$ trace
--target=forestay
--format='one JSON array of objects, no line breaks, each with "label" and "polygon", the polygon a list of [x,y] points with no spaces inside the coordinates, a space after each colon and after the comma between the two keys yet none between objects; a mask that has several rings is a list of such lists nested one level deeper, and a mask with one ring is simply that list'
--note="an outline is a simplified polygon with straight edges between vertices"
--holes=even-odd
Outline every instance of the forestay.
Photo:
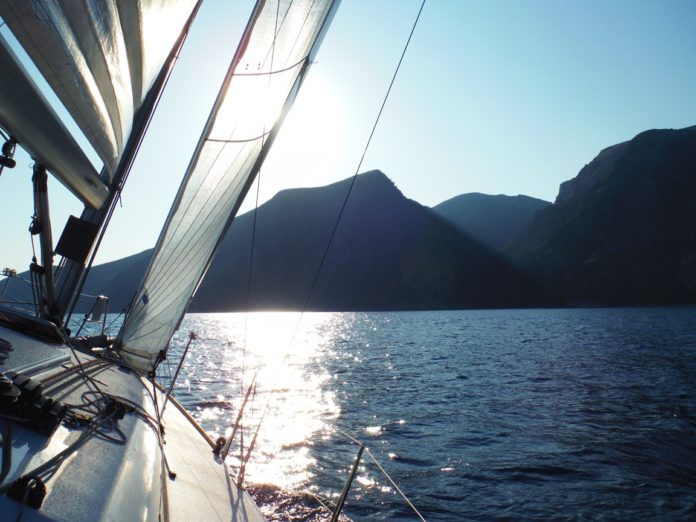
[{"label": "forestay", "polygon": [[266,0],[257,3],[229,69],[159,240],[145,278],[125,319],[120,338],[121,355],[128,364],[143,370],[151,370],[177,327],[221,240],[258,171],[285,114],[291,105],[338,2],[331,0]]},{"label": "forestay", "polygon": [[[105,166],[104,175],[107,185],[115,171],[131,131],[135,115],[164,64],[184,25],[195,6],[195,0],[125,0],[103,1],[45,0],[41,1],[3,0],[0,4],[0,15],[87,138]],[[50,158],[36,158],[44,162]]]}]

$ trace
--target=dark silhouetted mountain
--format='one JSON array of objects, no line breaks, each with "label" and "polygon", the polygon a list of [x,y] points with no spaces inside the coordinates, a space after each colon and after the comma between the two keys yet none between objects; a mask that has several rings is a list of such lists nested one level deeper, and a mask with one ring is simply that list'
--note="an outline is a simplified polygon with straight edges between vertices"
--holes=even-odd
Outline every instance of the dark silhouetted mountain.
[{"label": "dark silhouetted mountain", "polygon": [[[424,309],[532,306],[544,303],[537,284],[495,253],[469,237],[430,209],[406,198],[382,172],[372,171],[358,176],[310,298],[309,294],[325,249],[350,184],[350,179],[323,187],[282,191],[258,209],[256,216],[252,277],[249,283],[250,249],[254,219],[254,212],[241,215],[232,224],[191,305],[191,312],[225,311],[250,309],[295,309],[340,310]],[[119,311],[127,304],[146,269],[151,250],[93,268],[84,293],[110,295],[112,311]]]},{"label": "dark silhouetted mountain", "polygon": [[500,250],[528,226],[536,212],[552,204],[549,202],[523,195],[514,196],[498,195],[489,195],[478,193],[470,193],[456,196],[431,208],[467,234],[493,249]]},{"label": "dark silhouetted mountain", "polygon": [[[358,176],[322,268],[318,273],[324,249],[352,180],[345,180],[325,187],[282,191],[257,210],[253,263],[249,280],[250,252],[254,213],[243,214],[234,221],[192,304],[191,311],[214,311],[255,309],[363,310],[504,307],[556,304],[624,305],[696,303],[696,207],[691,200],[696,191],[696,126],[679,130],[650,130],[627,142],[606,148],[573,179],[562,184],[554,205],[522,197],[514,198],[465,195],[437,206],[442,215],[405,197],[384,174],[376,170]],[[112,312],[122,309],[131,297],[146,268],[151,251],[93,268],[84,292],[91,294],[103,293],[112,297]],[[490,209],[511,207],[524,205],[521,215],[533,216],[529,225],[498,254],[484,244],[500,246],[506,240],[494,226],[485,232],[485,224],[500,223]],[[469,212],[468,234],[451,223]],[[463,200],[466,211],[454,212]]]},{"label": "dark silhouetted mountain", "polygon": [[[87,312],[95,302],[94,295],[105,295],[109,297],[110,306],[109,313],[119,313],[128,305],[147,268],[153,250],[148,250],[114,261],[95,266],[91,270],[83,289],[76,308],[77,312]],[[19,275],[21,279],[11,280],[8,286],[8,295],[13,301],[32,302],[32,293],[30,285],[22,282],[30,279],[29,271]],[[33,305],[25,308],[33,310]]]},{"label": "dark silhouetted mountain", "polygon": [[[83,290],[83,294],[94,295],[107,295],[110,300],[110,312],[119,313],[129,304],[144,275],[153,251],[151,249],[115,261],[99,265],[92,268]],[[91,307],[94,299],[82,298],[80,310]]]},{"label": "dark silhouetted mountain", "polygon": [[540,303],[538,288],[532,280],[511,266],[499,256],[470,238],[428,208],[406,198],[382,172],[372,171],[358,176],[310,299],[308,295],[351,180],[345,180],[325,187],[282,191],[258,209],[251,283],[249,287],[248,271],[253,213],[248,213],[235,220],[192,304],[192,311],[214,311],[246,308],[248,286],[250,308],[302,309],[307,304],[309,309],[340,310],[419,309],[526,306]]},{"label": "dark silhouetted mountain", "polygon": [[622,305],[696,302],[696,205],[692,202],[696,189],[696,126],[679,130],[652,130],[641,133],[631,140],[605,149],[573,179],[562,184],[555,204],[536,213],[529,228],[510,245],[507,252],[519,265],[543,278],[551,289],[567,297],[571,304],[597,304]]}]

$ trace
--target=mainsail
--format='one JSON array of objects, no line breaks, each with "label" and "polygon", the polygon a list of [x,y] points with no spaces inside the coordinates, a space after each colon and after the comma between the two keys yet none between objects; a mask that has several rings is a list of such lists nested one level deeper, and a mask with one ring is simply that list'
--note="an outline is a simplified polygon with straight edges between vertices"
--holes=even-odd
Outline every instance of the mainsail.
[{"label": "mainsail", "polygon": [[292,104],[306,72],[318,48],[322,36],[338,4],[337,0],[265,0],[257,3],[228,71],[219,94],[160,237],[145,278],[125,319],[120,336],[120,350],[125,361],[132,366],[144,370],[151,370],[176,329],[220,242],[236,213],[273,141],[284,116]]},{"label": "mainsail", "polygon": [[[196,0],[117,0],[111,1],[89,0],[5,0],[0,3],[0,15],[87,138],[104,164],[103,177],[106,186],[110,183],[130,135],[135,115],[148,93],[196,4]],[[105,200],[104,195],[97,201],[93,193],[85,197],[78,193],[89,206],[97,207]],[[13,127],[8,130],[14,134],[31,134],[22,128],[23,120],[12,120]],[[49,163],[50,158],[44,158],[32,150],[40,163]],[[55,173],[66,184],[60,173]]]}]

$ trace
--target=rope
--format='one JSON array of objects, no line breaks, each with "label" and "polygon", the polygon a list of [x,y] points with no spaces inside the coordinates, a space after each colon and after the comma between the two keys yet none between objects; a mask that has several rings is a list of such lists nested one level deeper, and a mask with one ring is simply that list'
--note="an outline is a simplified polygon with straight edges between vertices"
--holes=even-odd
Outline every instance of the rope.
[{"label": "rope", "polygon": [[308,307],[322,269],[324,265],[338,227],[343,215],[356,180],[361,168],[384,109],[389,97],[407,50],[409,46],[424,7],[426,0],[422,0],[421,4],[399,59],[388,88],[376,117],[354,174],[353,176],[328,240],[325,247],[319,264],[315,274],[292,335],[288,345],[288,349],[283,356],[281,362],[285,360],[295,340],[304,315]]},{"label": "rope", "polygon": [[124,310],[120,310],[122,311],[118,314],[116,316],[106,327],[106,331],[110,331],[113,326],[118,319],[124,314]]},{"label": "rope", "polygon": [[[425,4],[425,0],[423,0],[404,47],[377,115],[357,166],[326,245],[299,317],[287,350],[283,356],[284,361],[296,337],[303,316],[307,309],[323,266],[348,202],[351,193],[380,120],[406,53]],[[379,463],[371,452],[366,448],[371,458],[390,483],[419,518],[422,522],[425,520],[420,513]],[[256,216],[260,188],[260,178],[257,184],[256,202],[252,232],[247,293],[247,306],[249,302],[251,282],[251,274],[253,263],[253,252],[256,228]],[[242,465],[242,471],[250,456],[260,426],[259,422],[248,452],[245,457],[243,449],[243,441],[240,445]],[[208,138],[208,141],[227,143],[252,141],[265,138],[267,134],[265,130],[261,136],[248,140],[221,140]],[[362,444],[361,442],[336,426],[325,423],[355,444]],[[261,418],[263,419],[271,404],[267,400]],[[268,74],[270,79],[270,73],[258,73],[258,75]],[[246,345],[246,325],[245,327],[245,343]],[[271,55],[271,65],[273,60],[273,55]],[[244,431],[240,431],[241,437]]]},{"label": "rope", "polygon": [[[242,348],[242,364],[240,380],[240,397],[244,392],[244,375],[245,371],[249,306],[251,292],[254,254],[261,178],[262,169],[259,168],[257,174],[255,204],[252,225],[252,233],[250,243],[248,274],[245,304],[246,311],[244,325],[244,334]],[[248,451],[246,460],[243,453],[243,431],[240,431],[240,455],[242,463],[238,477],[240,484],[243,480],[246,463],[250,457],[257,435],[266,412],[265,409],[258,424],[251,446]],[[280,8],[280,1],[276,5],[276,14],[274,22],[274,34],[270,52],[270,69],[272,70],[274,65]],[[249,389],[243,402],[230,438],[230,444],[240,422],[244,407],[249,397],[251,387],[255,385],[256,373],[254,373]],[[267,134],[265,120],[264,123],[261,147],[263,151]],[[221,454],[224,461],[229,451],[229,444],[225,444],[225,451]],[[268,92],[270,93],[272,78],[269,74],[267,85]]]},{"label": "rope", "polygon": [[336,426],[329,423],[324,422],[325,425],[330,427],[344,436],[348,439],[353,443],[359,445],[364,444],[358,440]]},{"label": "rope", "polygon": [[[107,423],[112,419],[116,412],[102,418],[99,422],[92,421],[86,430],[79,436],[77,440],[47,461],[28,472],[23,474],[23,477],[36,477],[51,471],[54,467],[62,462],[66,457],[77,449],[86,442],[88,438],[92,436],[102,425]],[[7,483],[0,487],[0,494],[5,493],[11,487],[12,483]]]},{"label": "rope", "polygon": [[389,97],[409,45],[419,20],[426,1],[423,0],[406,42],[386,93],[384,97],[361,156],[338,215],[333,227],[311,286],[303,307],[302,314],[306,310],[309,304],[320,274],[325,262],[327,255],[332,244],[339,224],[346,208],[350,195],[352,191],[375,132],[380,119]]}]

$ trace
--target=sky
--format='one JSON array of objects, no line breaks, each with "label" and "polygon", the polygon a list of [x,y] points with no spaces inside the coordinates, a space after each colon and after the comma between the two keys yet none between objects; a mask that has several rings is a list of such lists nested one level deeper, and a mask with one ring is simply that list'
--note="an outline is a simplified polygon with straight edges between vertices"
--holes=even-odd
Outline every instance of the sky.
[{"label": "sky", "polygon": [[[696,124],[696,0],[563,0],[428,0],[360,172],[380,168],[406,196],[430,207],[461,193],[524,194],[553,202],[561,182],[572,178],[604,148],[653,128],[682,128]],[[420,5],[420,0],[343,0],[316,60],[260,176],[260,203],[286,188],[324,185],[353,175]],[[253,4],[249,1],[205,1],[171,77],[97,259],[99,264],[153,247]],[[5,235],[0,253],[0,266],[26,270],[32,256],[28,228],[32,211],[30,157],[18,154],[18,167],[0,175],[0,219]],[[82,206],[55,180],[49,184],[55,242],[69,214],[79,216]]]}]

